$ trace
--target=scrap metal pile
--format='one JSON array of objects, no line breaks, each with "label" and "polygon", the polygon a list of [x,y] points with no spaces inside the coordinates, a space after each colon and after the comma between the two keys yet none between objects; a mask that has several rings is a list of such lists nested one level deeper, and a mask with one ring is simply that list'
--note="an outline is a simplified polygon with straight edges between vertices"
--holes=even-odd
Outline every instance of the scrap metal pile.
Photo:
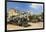
[{"label": "scrap metal pile", "polygon": [[[21,14],[17,16],[13,15],[9,17],[8,15],[7,19],[7,23],[18,25],[18,26],[22,26],[27,27],[32,25],[28,24],[28,22],[38,22],[42,20],[42,21],[44,20],[38,17],[34,18],[35,17],[31,16],[31,13],[19,13]],[[30,16],[30,17],[29,18],[29,16]]]},{"label": "scrap metal pile", "polygon": [[28,15],[26,14],[22,14],[24,15],[15,16],[15,15],[8,17],[7,18],[7,23],[19,25],[17,26],[25,26],[23,27],[31,26],[27,23],[29,22]]}]

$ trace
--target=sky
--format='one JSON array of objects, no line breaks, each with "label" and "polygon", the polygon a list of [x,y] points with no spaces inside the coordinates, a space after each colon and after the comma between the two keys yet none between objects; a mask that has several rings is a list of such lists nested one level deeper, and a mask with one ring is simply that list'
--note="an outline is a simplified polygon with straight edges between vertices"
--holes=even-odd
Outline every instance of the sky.
[{"label": "sky", "polygon": [[22,3],[12,2],[8,2],[7,5],[7,9],[14,8],[14,9],[26,12],[30,11],[29,12],[31,11],[33,14],[38,14],[42,12],[43,12],[43,4],[39,4],[33,3]]}]

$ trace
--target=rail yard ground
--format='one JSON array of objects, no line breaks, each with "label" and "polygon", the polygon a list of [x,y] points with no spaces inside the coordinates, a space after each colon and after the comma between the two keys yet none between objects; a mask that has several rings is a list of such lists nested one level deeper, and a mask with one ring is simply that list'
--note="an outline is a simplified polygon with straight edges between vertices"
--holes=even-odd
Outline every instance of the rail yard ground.
[{"label": "rail yard ground", "polygon": [[30,22],[30,24],[29,22],[30,26],[26,27],[14,25],[12,24],[7,24],[7,30],[15,30],[26,29],[34,29],[39,28],[43,28],[43,22],[39,22],[35,23]]}]

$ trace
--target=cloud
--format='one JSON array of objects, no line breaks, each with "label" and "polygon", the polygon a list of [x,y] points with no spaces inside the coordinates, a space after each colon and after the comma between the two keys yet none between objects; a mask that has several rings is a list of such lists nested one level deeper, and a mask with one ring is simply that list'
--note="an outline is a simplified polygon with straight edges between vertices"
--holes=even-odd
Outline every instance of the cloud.
[{"label": "cloud", "polygon": [[41,4],[31,3],[33,4],[29,6],[32,11],[33,14],[38,14],[42,12],[43,10],[43,4]]},{"label": "cloud", "polygon": [[44,7],[43,6],[43,4],[40,4],[32,3],[32,6],[29,6],[33,8],[38,8],[40,6]]}]

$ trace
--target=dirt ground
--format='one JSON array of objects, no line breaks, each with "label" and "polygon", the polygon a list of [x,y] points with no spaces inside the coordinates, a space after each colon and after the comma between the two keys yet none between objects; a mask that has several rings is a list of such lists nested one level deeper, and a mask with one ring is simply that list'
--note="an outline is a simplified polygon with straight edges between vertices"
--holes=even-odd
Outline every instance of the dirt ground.
[{"label": "dirt ground", "polygon": [[39,28],[43,28],[43,22],[40,22],[36,23],[28,23],[32,26],[27,27],[23,27],[10,24],[7,24],[7,30],[14,30],[25,29],[34,29]]}]

